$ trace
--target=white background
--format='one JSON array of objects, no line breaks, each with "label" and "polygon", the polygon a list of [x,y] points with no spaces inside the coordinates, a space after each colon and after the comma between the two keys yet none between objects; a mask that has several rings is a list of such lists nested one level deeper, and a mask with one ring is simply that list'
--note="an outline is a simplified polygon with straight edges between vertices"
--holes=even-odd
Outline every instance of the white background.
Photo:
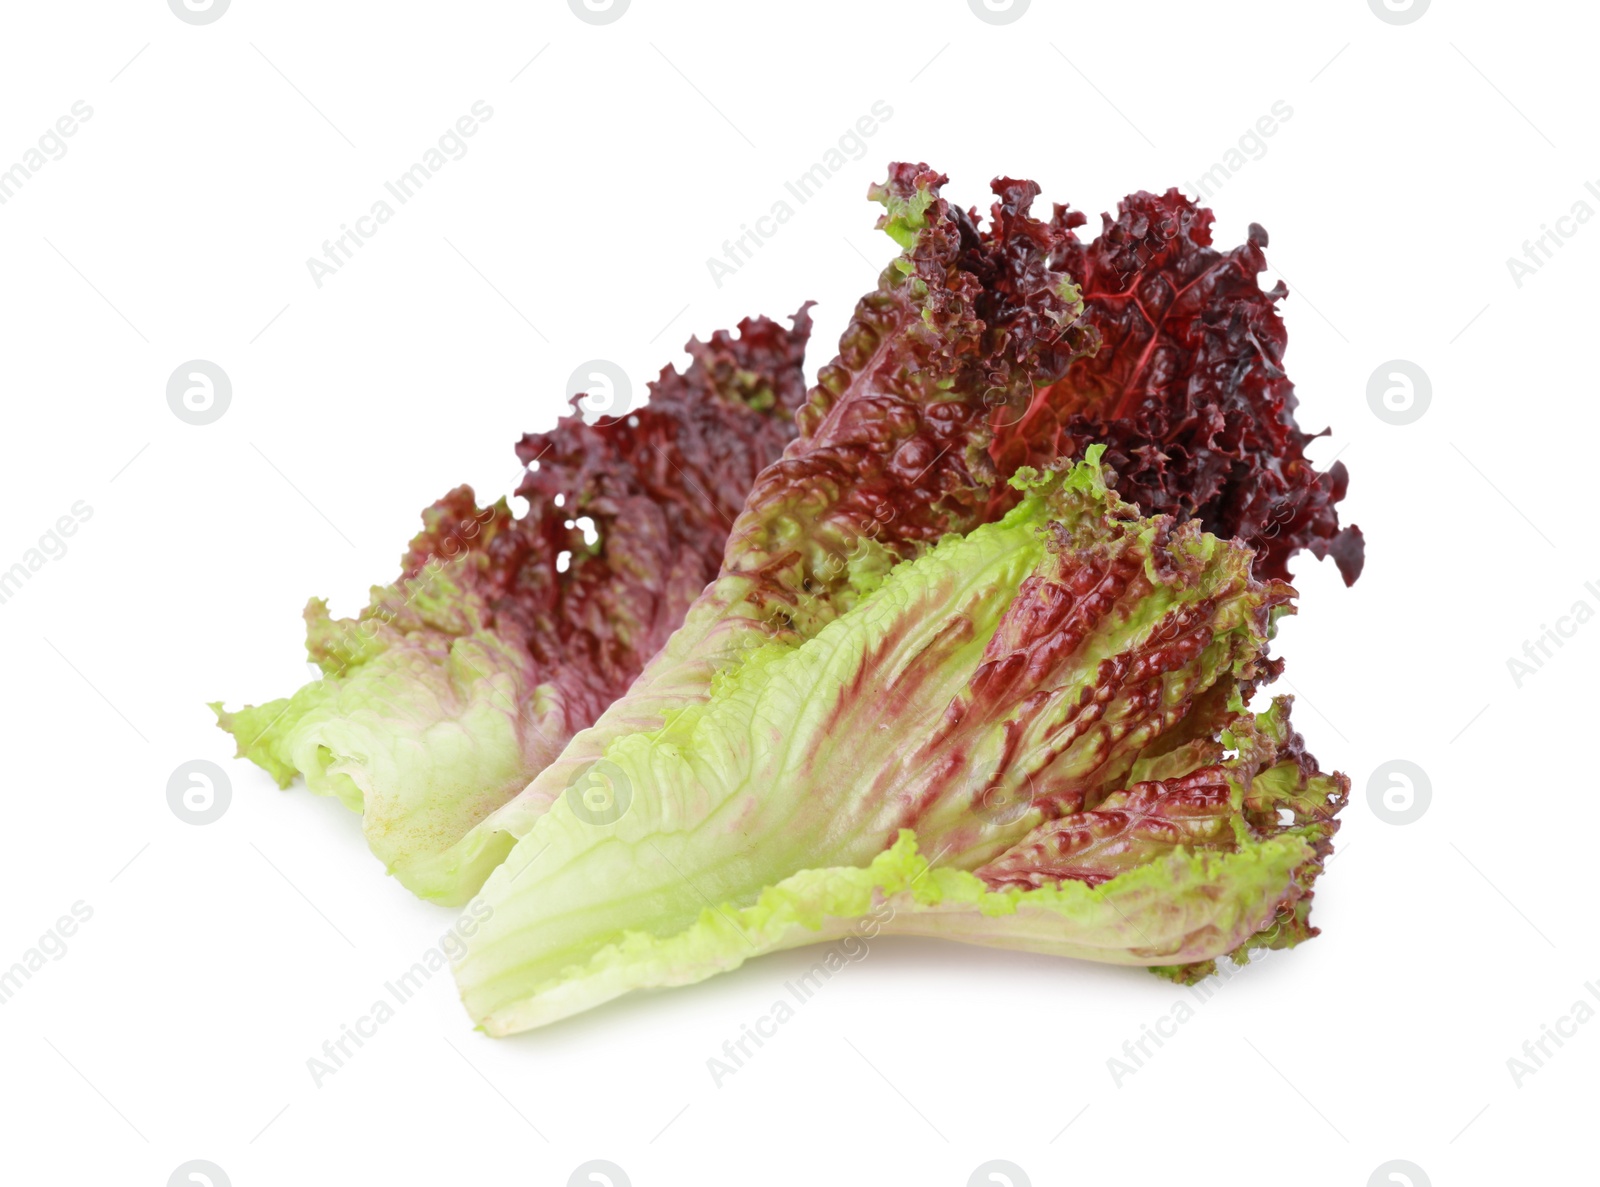
[{"label": "white background", "polygon": [[[1590,1161],[1600,1021],[1585,1025],[1519,1088],[1505,1062],[1600,981],[1591,850],[1593,676],[1600,625],[1586,625],[1518,688],[1506,661],[1600,582],[1594,543],[1594,222],[1518,287],[1505,262],[1596,185],[1592,52],[1599,21],[1577,5],[1437,1],[1415,24],[1387,24],[1362,1],[1098,4],[1039,1],[1013,25],[984,24],[961,1],[634,4],[614,25],[584,24],[559,0],[442,5],[239,0],[211,26],[185,25],[160,1],[7,5],[0,42],[0,169],[83,99],[95,114],[0,211],[2,569],[81,499],[93,516],[0,612],[8,767],[0,884],[0,965],[18,959],[80,899],[94,916],[0,1011],[5,1180],[160,1185],[185,1160],[213,1160],[234,1184],[561,1183],[586,1159],[613,1160],[634,1183],[963,1183],[984,1159],[1010,1159],[1037,1185],[1096,1182],[1364,1184],[1386,1159],[1410,1159],[1436,1184],[1579,1181]],[[269,700],[305,682],[300,609],[311,593],[350,615],[395,568],[421,508],[462,480],[493,498],[515,483],[515,438],[554,423],[574,366],[613,358],[642,385],[690,336],[818,299],[810,375],[893,250],[863,195],[891,159],[924,160],[950,174],[947,197],[986,208],[993,175],[1023,176],[1096,217],[1130,190],[1190,184],[1281,98],[1294,115],[1212,199],[1224,248],[1260,221],[1288,283],[1289,362],[1320,464],[1338,454],[1353,474],[1343,511],[1369,538],[1366,576],[1346,591],[1329,563],[1297,562],[1302,612],[1279,636],[1302,731],[1356,787],[1315,906],[1323,937],[1234,977],[1139,1072],[1116,1085],[1106,1062],[1184,994],[1156,977],[1040,958],[881,940],[718,1088],[705,1061],[770,1006],[806,954],[770,956],[702,986],[624,1002],[510,1041],[476,1035],[442,975],[319,1089],[305,1066],[450,924],[382,874],[350,813],[237,762],[202,702]],[[348,266],[317,288],[305,264],[480,98],[495,116]],[[717,287],[705,263],[881,98],[894,115],[746,267]],[[196,757],[224,764],[234,799],[219,822],[194,828],[167,808],[168,774]],[[215,360],[235,386],[227,414],[196,428],[167,409],[166,378],[189,358]],[[1368,376],[1395,357],[1431,376],[1433,403],[1415,424],[1388,425],[1367,406]],[[1428,773],[1433,802],[1415,824],[1389,825],[1367,803],[1372,772],[1399,757]]]}]

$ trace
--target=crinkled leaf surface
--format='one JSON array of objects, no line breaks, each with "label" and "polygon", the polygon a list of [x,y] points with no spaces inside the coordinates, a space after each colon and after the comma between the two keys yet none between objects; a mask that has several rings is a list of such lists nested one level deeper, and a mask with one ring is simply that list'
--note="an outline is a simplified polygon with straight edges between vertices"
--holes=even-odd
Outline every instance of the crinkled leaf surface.
[{"label": "crinkled leaf surface", "polygon": [[992,452],[1003,470],[1075,455],[1090,443],[1104,443],[1122,495],[1151,514],[1194,515],[1209,532],[1242,540],[1257,551],[1257,570],[1264,577],[1288,577],[1287,561],[1301,548],[1334,559],[1347,584],[1355,582],[1364,561],[1364,543],[1358,527],[1340,528],[1335,506],[1345,495],[1349,475],[1341,462],[1318,473],[1303,452],[1312,438],[1295,421],[1296,395],[1282,363],[1288,335],[1277,307],[1288,291],[1282,283],[1264,291],[1256,279],[1266,266],[1267,233],[1253,224],[1246,243],[1226,253],[1212,248],[1212,211],[1198,207],[1174,189],[1160,196],[1140,191],[1123,200],[1093,242],[1083,243],[1075,233],[1086,217],[1058,205],[1050,227],[1057,237],[1051,264],[1071,274],[1083,294],[1083,325],[1098,338],[1098,350],[1074,359],[1060,379],[1045,374],[1026,414],[1001,429]]}]

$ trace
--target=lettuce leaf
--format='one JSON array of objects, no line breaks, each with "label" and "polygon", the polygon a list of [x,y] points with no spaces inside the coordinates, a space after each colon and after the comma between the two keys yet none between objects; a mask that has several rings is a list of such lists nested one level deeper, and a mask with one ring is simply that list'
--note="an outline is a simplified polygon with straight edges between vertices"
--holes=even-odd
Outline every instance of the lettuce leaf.
[{"label": "lettuce leaf", "polygon": [[876,929],[1156,967],[1181,978],[1200,974],[1215,957],[1305,939],[1311,886],[1325,856],[1349,782],[1321,774],[1287,726],[1287,701],[1254,718],[1244,702],[1277,668],[1265,655],[1276,617],[1289,611],[1290,587],[1253,577],[1251,551],[1165,517],[1145,518],[1114,494],[1096,449],[1079,465],[1017,475],[1021,501],[1000,521],[948,536],[822,612],[798,616],[735,659],[692,612],[667,653],[688,637],[720,656],[707,696],[662,714],[655,727],[612,734],[567,793],[549,803],[482,891],[493,912],[455,969],[468,1012],[492,1035],[537,1027],[634,989],[695,982],[760,953],[848,934],[870,914]]},{"label": "lettuce leaf", "polygon": [[[1349,582],[1361,569],[1360,530],[1337,528],[1344,467],[1319,475],[1305,459],[1292,388],[1282,371],[1281,288],[1260,290],[1265,232],[1227,255],[1210,248],[1210,215],[1176,195],[1133,194],[1089,245],[1073,232],[1085,219],[1058,206],[1049,221],[1032,218],[1033,182],[999,178],[987,226],[939,195],[946,178],[922,165],[896,164],[872,196],[886,208],[878,224],[903,249],[857,309],[817,387],[803,394],[798,365],[808,323],[803,309],[791,334],[763,320],[699,345],[687,376],[664,372],[649,407],[603,429],[571,421],[522,443],[528,516],[479,506],[465,487],[432,508],[396,586],[378,590],[360,619],[333,623],[320,601],[308,607],[308,646],[329,676],[288,700],[219,716],[247,754],[285,784],[296,774],[361,811],[371,848],[419,895],[464,902],[519,844],[523,859],[489,883],[503,888],[531,867],[549,830],[649,817],[680,792],[615,757],[714,712],[753,751],[759,722],[729,720],[726,700],[781,658],[862,627],[861,612],[953,565],[975,563],[984,606],[924,604],[903,629],[929,642],[925,661],[953,678],[1028,614],[1060,629],[984,672],[985,688],[1028,684],[1039,656],[1083,643],[1033,597],[1068,580],[1020,544],[993,573],[977,544],[1061,537],[1065,491],[1095,489],[1108,523],[1135,516],[1104,484],[1155,515],[1145,547],[1166,580],[1210,532],[1239,538],[1226,569],[1245,597],[1184,609],[1212,638],[1166,673],[1183,695],[1149,720],[1119,701],[1127,734],[1063,750],[1042,766],[995,764],[972,805],[946,790],[922,792],[940,811],[903,821],[890,806],[843,813],[827,827],[850,842],[729,885],[720,918],[808,871],[848,871],[852,885],[892,852],[904,870],[952,845],[962,868],[989,895],[1079,894],[1169,868],[1168,897],[1232,860],[1233,915],[1152,944],[1123,959],[1193,976],[1216,955],[1268,941],[1254,907],[1271,890],[1275,937],[1304,938],[1309,890],[1325,842],[1255,818],[1250,788],[1292,779],[1330,820],[1343,792],[1286,733],[1287,705],[1258,721],[1243,706],[1278,669],[1263,651],[1272,616],[1287,608],[1286,562],[1299,548],[1334,557]],[[890,693],[855,674],[837,700],[861,697],[815,743],[844,738],[874,785],[904,775],[896,749],[921,740]],[[560,989],[543,939],[508,942],[462,979],[475,1013],[515,1030],[489,982],[514,981],[539,1019],[556,993],[593,1005],[592,987]],[[599,905],[584,942],[686,926],[679,901],[647,887],[625,906]],[[996,720],[1022,749],[1061,724],[1002,712],[972,686],[966,703],[969,744],[993,747]],[[1128,630],[1182,608],[1167,585],[1144,580]],[[1130,635],[1094,659],[1114,683],[1149,658]],[[1254,767],[1222,739],[1275,735],[1288,757]],[[1054,464],[1097,442],[1113,466],[1073,478]],[[977,779],[991,755],[948,740],[947,766]],[[780,806],[806,791],[806,779],[770,767],[772,800]],[[576,874],[618,891],[629,865]],[[1251,601],[1251,626],[1207,618]],[[559,884],[533,913],[583,899]],[[815,711],[799,698],[784,706],[785,723]],[[1074,820],[1072,831],[1028,836],[1057,818]],[[1028,945],[984,929],[960,939]],[[592,518],[599,542],[586,545],[574,521]]]},{"label": "lettuce leaf", "polygon": [[800,367],[811,320],[803,307],[788,330],[762,317],[687,345],[693,361],[684,373],[664,368],[646,405],[626,416],[587,423],[576,413],[518,443],[528,513],[514,516],[505,500],[480,508],[470,487],[457,488],[428,510],[393,585],[373,588],[370,605],[355,619],[334,620],[320,599],[306,607],[308,651],[325,675],[289,698],[231,712],[212,706],[240,750],[286,787],[298,773],[313,792],[335,796],[360,813],[370,848],[405,886],[424,898],[452,904],[467,901],[510,845],[461,846],[471,829],[517,793],[622,692],[681,622],[686,610],[717,572],[728,530],[757,475],[793,436],[806,389]]},{"label": "lettuce leaf", "polygon": [[[1090,442],[1061,431],[1087,423],[1077,406],[1132,417],[1108,422],[1113,454],[1145,413],[1072,394],[1110,391],[1110,381],[1091,377],[1116,372],[1126,388],[1227,401],[1228,440],[1248,438],[1254,451],[1226,463],[1242,488],[1250,465],[1261,467],[1260,488],[1272,488],[1276,454],[1303,440],[1292,423],[1293,397],[1275,366],[1283,340],[1274,300],[1256,285],[1258,247],[1224,258],[1207,248],[1209,212],[1194,212],[1181,243],[1137,215],[1137,194],[1098,242],[1084,250],[1071,231],[1084,220],[1059,208],[1048,223],[1029,214],[1040,187],[1029,181],[998,178],[987,225],[940,196],[947,178],[923,165],[899,163],[870,195],[886,208],[877,225],[903,249],[856,311],[799,417],[800,435],[758,479],[728,539],[721,574],[629,690],[517,796],[478,825],[460,845],[457,861],[506,852],[566,793],[590,794],[608,745],[631,734],[659,729],[673,715],[705,701],[721,675],[770,642],[790,644],[810,637],[872,593],[895,566],[922,555],[948,533],[962,533],[1003,516],[1021,496],[1006,480],[1021,470],[1075,454]],[[1182,281],[1187,305],[1152,322],[1160,334],[1112,324],[1119,301],[1098,288],[1089,300],[1066,267],[1075,265],[1103,287],[1112,259],[1141,262],[1151,291]],[[1204,523],[1213,497],[1204,467],[1172,480],[1156,510]],[[1175,348],[1165,344],[1187,332],[1189,369],[1217,379],[1216,392],[1174,373]],[[1270,570],[1292,551],[1271,524],[1254,535],[1241,523],[1246,543],[1277,549]],[[1212,466],[1222,464],[1223,439],[1198,434]],[[1193,446],[1176,441],[1191,421],[1173,419],[1174,453]],[[1136,232],[1164,249],[1123,243]],[[1223,345],[1199,348],[1219,325]]]}]

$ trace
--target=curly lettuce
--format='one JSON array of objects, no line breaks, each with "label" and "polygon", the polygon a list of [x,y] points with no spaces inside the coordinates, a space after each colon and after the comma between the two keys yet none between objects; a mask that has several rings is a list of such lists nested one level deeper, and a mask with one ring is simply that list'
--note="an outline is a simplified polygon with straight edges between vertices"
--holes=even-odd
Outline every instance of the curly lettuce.
[{"label": "curly lettuce", "polygon": [[1346,494],[1349,473],[1340,461],[1319,473],[1304,454],[1315,435],[1300,430],[1294,414],[1298,399],[1282,362],[1288,335],[1277,304],[1289,293],[1283,282],[1263,291],[1257,278],[1266,267],[1267,231],[1252,223],[1246,243],[1224,253],[1212,247],[1212,214],[1172,189],[1161,196],[1142,191],[1126,197],[1095,239],[1085,244],[1074,232],[1087,218],[1058,205],[1050,224],[1052,264],[1072,275],[1082,291],[1084,325],[1098,339],[1098,348],[1075,359],[1060,377],[1044,375],[1025,414],[1004,424],[991,449],[1001,470],[1075,455],[1089,443],[1104,443],[1122,496],[1150,513],[1196,517],[1208,531],[1252,545],[1260,576],[1288,577],[1288,560],[1304,548],[1320,559],[1332,556],[1346,584],[1354,584],[1364,564],[1364,539],[1358,526],[1340,527],[1336,505]]},{"label": "curly lettuce", "polygon": [[1281,287],[1262,291],[1264,231],[1228,254],[1210,248],[1210,214],[1176,195],[1132,194],[1091,244],[1078,239],[1079,213],[1033,218],[1034,182],[998,179],[987,224],[940,196],[946,178],[922,165],[896,164],[870,195],[885,208],[878,224],[902,250],[863,299],[809,393],[799,376],[806,310],[788,333],[763,319],[699,345],[686,375],[664,372],[649,407],[600,429],[573,418],[522,443],[528,516],[479,506],[465,487],[433,507],[397,581],[357,619],[334,622],[319,601],[308,607],[308,647],[328,675],[287,700],[218,716],[254,762],[359,809],[371,848],[418,895],[457,904],[482,888],[495,913],[456,970],[468,1011],[495,1035],[539,1025],[635,989],[696,981],[765,951],[828,939],[885,910],[889,930],[1147,966],[1182,980],[1203,975],[1218,958],[1309,938],[1309,904],[1349,783],[1321,772],[1289,725],[1287,697],[1256,713],[1248,705],[1282,665],[1266,655],[1276,617],[1292,610],[1287,561],[1301,549],[1333,557],[1348,583],[1363,563],[1360,530],[1337,523],[1347,475],[1310,466],[1282,361]]}]

